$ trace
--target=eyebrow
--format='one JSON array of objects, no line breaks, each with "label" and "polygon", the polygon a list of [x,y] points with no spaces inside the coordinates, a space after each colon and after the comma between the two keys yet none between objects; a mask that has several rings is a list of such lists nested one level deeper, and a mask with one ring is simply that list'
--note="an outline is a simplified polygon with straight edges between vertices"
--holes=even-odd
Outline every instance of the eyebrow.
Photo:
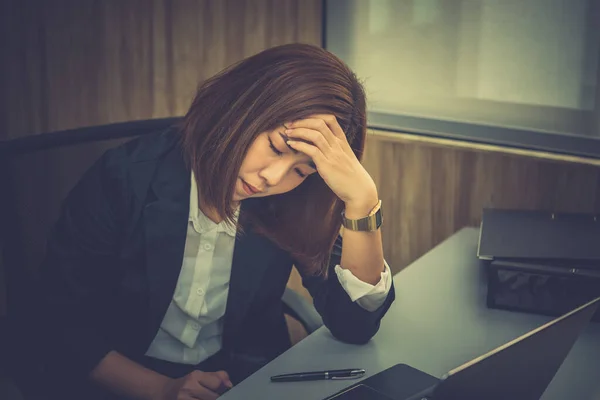
[{"label": "eyebrow", "polygon": [[[278,132],[278,133],[284,141],[286,145],[294,154],[298,154],[300,152],[299,151],[291,147],[287,142],[289,140],[289,136],[285,135],[284,133]],[[308,162],[307,161],[308,166],[315,170],[317,170],[316,166],[312,160]]]}]

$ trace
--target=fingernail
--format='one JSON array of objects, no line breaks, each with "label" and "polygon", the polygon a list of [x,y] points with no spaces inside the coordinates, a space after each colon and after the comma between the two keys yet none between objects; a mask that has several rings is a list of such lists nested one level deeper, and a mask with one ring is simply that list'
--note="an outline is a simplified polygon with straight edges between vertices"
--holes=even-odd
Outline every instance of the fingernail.
[{"label": "fingernail", "polygon": [[287,129],[283,132],[287,133],[291,133],[292,131],[292,129]]},{"label": "fingernail", "polygon": [[231,388],[233,387],[233,383],[231,381],[228,380],[225,382],[226,386],[229,386],[227,387]]}]

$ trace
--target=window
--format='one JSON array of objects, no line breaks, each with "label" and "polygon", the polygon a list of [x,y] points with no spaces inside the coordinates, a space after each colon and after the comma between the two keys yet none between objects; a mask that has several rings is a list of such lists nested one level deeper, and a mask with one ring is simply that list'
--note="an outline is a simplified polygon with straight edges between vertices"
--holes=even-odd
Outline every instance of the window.
[{"label": "window", "polygon": [[372,126],[411,132],[462,138],[472,140],[600,157],[600,97],[599,66],[600,40],[600,0],[326,0],[325,46],[346,61],[364,81],[369,99],[369,117]]}]

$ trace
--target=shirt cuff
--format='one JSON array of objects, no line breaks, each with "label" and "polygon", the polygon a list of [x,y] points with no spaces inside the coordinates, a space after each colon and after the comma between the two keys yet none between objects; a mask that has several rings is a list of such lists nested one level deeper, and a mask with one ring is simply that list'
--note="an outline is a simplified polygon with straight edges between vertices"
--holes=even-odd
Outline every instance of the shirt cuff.
[{"label": "shirt cuff", "polygon": [[384,302],[391,288],[392,281],[390,268],[384,259],[384,270],[381,274],[378,284],[372,285],[361,280],[354,275],[350,270],[341,268],[338,264],[335,267],[335,271],[342,287],[349,296],[352,301],[368,311],[373,311],[380,307]]}]

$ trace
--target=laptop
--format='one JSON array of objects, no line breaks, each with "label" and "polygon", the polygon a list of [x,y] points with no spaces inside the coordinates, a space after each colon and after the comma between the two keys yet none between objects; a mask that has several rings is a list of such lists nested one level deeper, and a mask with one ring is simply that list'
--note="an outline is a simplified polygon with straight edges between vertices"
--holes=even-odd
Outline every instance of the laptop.
[{"label": "laptop", "polygon": [[583,305],[560,317],[452,370],[443,376],[441,380],[404,364],[398,364],[337,393],[324,400],[458,400],[462,399],[511,400],[536,400],[541,397],[570,351],[582,331],[588,324],[600,306],[600,297]]}]

